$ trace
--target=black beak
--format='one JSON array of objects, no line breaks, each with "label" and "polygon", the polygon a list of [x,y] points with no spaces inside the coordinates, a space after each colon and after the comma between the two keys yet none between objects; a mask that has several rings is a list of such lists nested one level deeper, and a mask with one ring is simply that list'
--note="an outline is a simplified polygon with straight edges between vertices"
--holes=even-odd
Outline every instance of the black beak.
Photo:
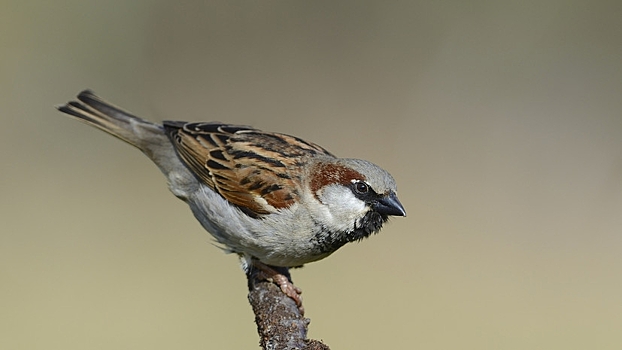
[{"label": "black beak", "polygon": [[398,216],[406,216],[405,210],[394,192],[391,191],[389,194],[381,197],[373,204],[373,209],[380,214]]}]

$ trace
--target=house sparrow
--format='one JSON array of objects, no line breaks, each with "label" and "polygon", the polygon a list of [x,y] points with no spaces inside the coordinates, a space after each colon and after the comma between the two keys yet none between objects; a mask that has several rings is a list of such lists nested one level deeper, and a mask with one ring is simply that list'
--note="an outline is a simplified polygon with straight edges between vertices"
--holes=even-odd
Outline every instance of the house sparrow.
[{"label": "house sparrow", "polygon": [[164,121],[162,125],[143,120],[104,101],[86,89],[77,96],[78,100],[59,107],[60,111],[98,128],[138,148],[156,164],[167,178],[170,191],[189,205],[194,215],[202,225],[226,250],[240,255],[246,267],[256,267],[280,286],[283,291],[301,306],[300,290],[273,267],[294,267],[325,258],[347,243],[360,240],[378,232],[390,216],[407,216],[397,197],[395,180],[387,171],[365,160],[338,158],[320,146],[289,135],[261,131],[250,127],[210,122],[191,123],[178,121]]}]

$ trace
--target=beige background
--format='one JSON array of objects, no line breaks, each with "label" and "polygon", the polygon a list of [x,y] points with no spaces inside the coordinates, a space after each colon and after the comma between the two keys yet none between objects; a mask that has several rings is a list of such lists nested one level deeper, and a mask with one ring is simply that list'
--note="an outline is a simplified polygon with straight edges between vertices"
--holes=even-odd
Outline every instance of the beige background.
[{"label": "beige background", "polygon": [[414,2],[257,1],[181,2],[149,1],[5,1],[0,4],[0,208],[0,349],[257,349],[253,315],[246,301],[245,280],[235,257],[220,253],[183,204],[168,193],[162,176],[144,155],[119,141],[57,113],[52,107],[73,98],[82,88],[90,88],[111,101],[149,119],[219,120],[289,133],[320,143],[338,155],[370,159],[391,171],[399,183],[399,194],[409,216],[395,219],[377,237],[345,247],[330,258],[293,272],[295,281],[303,289],[313,337],[326,341],[333,349],[621,349],[622,340],[622,1],[546,1],[542,2],[450,1],[419,5]]}]

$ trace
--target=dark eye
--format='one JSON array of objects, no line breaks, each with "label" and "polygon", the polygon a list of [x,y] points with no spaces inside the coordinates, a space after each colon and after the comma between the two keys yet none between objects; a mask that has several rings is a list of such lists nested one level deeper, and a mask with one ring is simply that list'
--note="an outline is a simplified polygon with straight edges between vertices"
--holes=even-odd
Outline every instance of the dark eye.
[{"label": "dark eye", "polygon": [[365,194],[369,192],[369,186],[365,183],[361,181],[359,181],[354,184],[354,188],[357,193],[361,194]]}]

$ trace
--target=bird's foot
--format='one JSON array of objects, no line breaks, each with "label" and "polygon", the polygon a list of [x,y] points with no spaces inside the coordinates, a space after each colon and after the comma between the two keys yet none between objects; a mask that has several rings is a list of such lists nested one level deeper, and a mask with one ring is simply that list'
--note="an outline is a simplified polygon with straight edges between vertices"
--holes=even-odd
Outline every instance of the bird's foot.
[{"label": "bird's foot", "polygon": [[294,301],[302,315],[304,315],[304,308],[302,304],[302,290],[293,284],[290,279],[287,269],[283,272],[278,271],[277,268],[264,264],[258,261],[253,261],[253,266],[258,269],[257,278],[269,281],[279,286],[282,292]]}]

